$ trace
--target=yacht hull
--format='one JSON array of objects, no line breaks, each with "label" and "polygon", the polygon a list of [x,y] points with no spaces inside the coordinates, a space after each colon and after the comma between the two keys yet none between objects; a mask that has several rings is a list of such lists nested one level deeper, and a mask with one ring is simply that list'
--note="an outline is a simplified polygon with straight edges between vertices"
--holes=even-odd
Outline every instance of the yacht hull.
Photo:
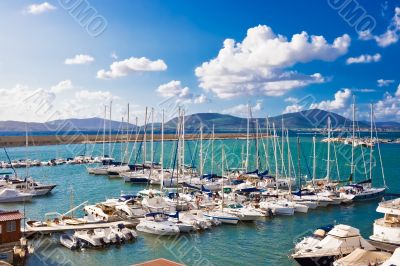
[{"label": "yacht hull", "polygon": [[302,266],[331,266],[335,260],[335,256],[325,256],[321,257],[308,257],[294,258],[295,261]]}]

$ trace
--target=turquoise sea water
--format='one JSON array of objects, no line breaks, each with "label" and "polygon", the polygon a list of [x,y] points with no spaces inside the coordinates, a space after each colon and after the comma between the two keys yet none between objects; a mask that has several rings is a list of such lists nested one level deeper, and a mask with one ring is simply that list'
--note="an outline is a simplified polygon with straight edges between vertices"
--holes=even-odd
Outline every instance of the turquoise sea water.
[{"label": "turquoise sea water", "polygon": [[[246,223],[235,226],[220,226],[209,231],[185,235],[175,238],[162,238],[140,234],[136,242],[103,250],[90,250],[74,252],[67,250],[56,243],[56,237],[36,241],[37,248],[35,254],[29,258],[27,265],[128,265],[160,257],[164,257],[191,265],[292,265],[293,263],[288,257],[290,250],[298,239],[310,233],[318,226],[336,223],[342,223],[358,227],[366,238],[371,234],[373,220],[380,216],[375,210],[378,202],[367,202],[343,206],[336,206],[314,210],[310,210],[308,214],[297,214],[291,217],[278,217],[253,223]],[[26,217],[33,219],[42,219],[45,213],[55,211],[62,213],[68,210],[73,203],[77,204],[87,200],[92,204],[118,195],[122,192],[134,192],[144,188],[144,186],[126,184],[120,179],[110,179],[104,176],[91,176],[87,174],[85,165],[61,165],[63,166],[30,168],[29,172],[34,178],[47,183],[54,183],[58,185],[51,195],[35,199],[30,203],[25,205]],[[71,157],[83,153],[97,155],[102,154],[102,145],[81,145],[76,144],[52,146],[7,149],[11,159],[22,159],[27,156],[34,159],[48,160],[57,157]],[[400,193],[399,162],[400,144],[382,144],[381,149],[387,185],[390,193]],[[223,146],[228,159],[228,167],[238,167],[242,159],[242,147],[246,145],[244,140],[215,141],[215,164],[213,168],[215,172],[220,172],[221,147]],[[339,171],[342,179],[348,178],[350,170],[350,146],[337,146],[336,151],[339,164]],[[310,168],[312,161],[311,155],[312,149],[311,135],[301,135],[301,151],[302,173],[309,175],[306,160]],[[317,142],[317,177],[324,177],[326,172],[326,157],[327,149],[325,143]],[[198,141],[188,141],[185,147],[186,163],[198,164]],[[361,149],[357,148],[355,157],[357,162],[356,181],[365,179]],[[175,147],[174,142],[166,142],[165,147],[165,165],[171,164]],[[374,185],[382,185],[382,175],[379,164],[373,168]],[[297,146],[295,137],[290,137],[290,146],[294,164],[297,169]],[[260,142],[260,170],[264,170],[266,162],[264,145]],[[269,168],[273,172],[275,168],[273,159],[272,142],[268,143]],[[210,172],[210,142],[204,142],[204,150],[208,149],[205,169]],[[0,209],[24,209],[23,204],[0,204]],[[112,144],[114,158],[121,158],[121,144]],[[255,151],[254,142],[251,142],[251,168],[255,167]],[[159,160],[160,145],[155,142],[155,161]],[[332,162],[332,177],[337,178],[336,162]],[[369,169],[368,151],[364,149],[367,169]],[[16,169],[22,177],[26,174],[26,169]],[[0,155],[0,160],[7,160],[3,151]],[[135,159],[137,150],[133,150],[132,163]],[[287,165],[287,155],[285,151],[284,159]],[[377,149],[373,156],[378,158]],[[332,160],[335,152],[332,147]],[[393,133],[391,137],[400,137]],[[132,144],[127,149],[132,151]]]}]

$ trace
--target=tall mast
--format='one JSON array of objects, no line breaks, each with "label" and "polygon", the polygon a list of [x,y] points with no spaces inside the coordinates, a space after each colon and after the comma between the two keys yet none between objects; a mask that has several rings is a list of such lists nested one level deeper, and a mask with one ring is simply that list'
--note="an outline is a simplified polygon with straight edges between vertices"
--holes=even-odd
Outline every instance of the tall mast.
[{"label": "tall mast", "polygon": [[274,150],[275,166],[275,171],[276,179],[277,179],[279,175],[278,166],[277,152],[276,133],[275,123],[273,121],[273,129],[274,137],[273,135],[274,141],[273,140]]},{"label": "tall mast", "polygon": [[[286,136],[287,148],[288,166],[288,178],[291,178],[292,173],[291,172],[291,155],[289,139],[289,133],[287,128],[286,132]],[[290,182],[289,183],[290,185]]]},{"label": "tall mast", "polygon": [[267,124],[266,127],[267,134],[266,145],[265,157],[266,163],[266,167],[269,166],[269,141],[268,141],[270,136],[269,123],[269,118],[267,114],[266,121]]},{"label": "tall mast", "polygon": [[248,171],[249,155],[249,137],[250,121],[250,106],[248,103],[248,108],[247,123],[247,127],[246,144],[246,154],[245,169],[247,173]]},{"label": "tall mast", "polygon": [[371,104],[370,116],[370,124],[371,122],[370,129],[370,154],[369,171],[369,177],[372,181],[372,164],[373,146],[373,140],[372,142],[373,134],[373,104]]},{"label": "tall mast", "polygon": [[106,128],[107,112],[107,107],[105,104],[104,108],[104,112],[103,127],[103,148],[102,146],[103,154],[103,159],[105,156],[105,149],[106,133]]},{"label": "tall mast", "polygon": [[330,116],[328,116],[328,121],[327,119],[328,125],[328,137],[327,146],[328,144],[327,153],[327,173],[326,178],[328,182],[330,179],[330,152],[331,130],[331,123]]},{"label": "tall mast", "polygon": [[182,171],[184,171],[185,167],[185,109],[183,109],[182,112],[182,168],[183,166]]},{"label": "tall mast", "polygon": [[316,174],[316,138],[314,134],[313,139],[313,170],[312,181],[314,185]]},{"label": "tall mast", "polygon": [[297,164],[299,179],[300,186],[299,187],[301,190],[301,180],[302,176],[301,171],[301,165],[300,154],[301,150],[300,143],[300,139],[298,135],[297,138]]},{"label": "tall mast", "polygon": [[[146,163],[147,155],[147,150],[146,146],[147,142],[147,117],[148,107],[146,107],[145,110],[145,117],[144,124],[143,147],[143,167]],[[144,171],[144,166],[143,169]]]},{"label": "tall mast", "polygon": [[282,115],[281,126],[281,132],[282,130],[281,135],[282,135],[281,138],[281,175],[283,178],[284,174],[284,167],[285,169],[284,162],[284,119]]},{"label": "tall mast", "polygon": [[213,174],[214,162],[214,140],[215,136],[214,133],[215,127],[214,129],[214,125],[213,123],[212,129],[212,133],[211,148],[211,175]]},{"label": "tall mast", "polygon": [[222,179],[221,192],[222,198],[221,211],[223,210],[224,198],[224,147],[222,144],[221,159],[221,173]]},{"label": "tall mast", "polygon": [[259,167],[259,133],[258,120],[256,120],[256,168],[258,171]]},{"label": "tall mast", "polygon": [[351,178],[355,178],[353,177],[354,173],[354,153],[355,135],[355,98],[353,95],[352,113],[352,140],[351,147],[352,145],[351,152]]},{"label": "tall mast", "polygon": [[154,157],[154,108],[152,108],[151,111],[151,121],[152,125],[151,130],[151,162],[153,165]]},{"label": "tall mast", "polygon": [[111,154],[111,150],[112,134],[112,100],[110,101],[109,116],[109,156],[112,157],[114,157]]},{"label": "tall mast", "polygon": [[127,107],[127,115],[126,132],[126,141],[124,157],[125,159],[127,158],[126,164],[127,163],[129,166],[130,157],[126,157],[128,156],[129,138],[130,134],[129,132],[130,114],[130,106],[128,102]]},{"label": "tall mast", "polygon": [[164,108],[162,111],[161,132],[161,157],[160,161],[161,167],[161,175],[160,186],[160,190],[161,192],[163,188],[164,174]]},{"label": "tall mast", "polygon": [[200,128],[200,170],[199,168],[200,172],[200,176],[204,175],[203,174],[203,127],[201,123]]}]

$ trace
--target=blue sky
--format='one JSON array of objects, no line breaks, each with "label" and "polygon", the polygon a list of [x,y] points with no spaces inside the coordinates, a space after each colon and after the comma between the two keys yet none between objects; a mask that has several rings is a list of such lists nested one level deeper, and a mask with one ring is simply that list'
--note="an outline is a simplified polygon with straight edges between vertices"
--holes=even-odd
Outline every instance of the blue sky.
[{"label": "blue sky", "polygon": [[[356,25],[349,25],[349,20],[341,16],[341,9],[332,8],[331,4],[341,0],[281,1],[185,1],[181,0],[121,1],[116,2],[71,0],[47,1],[17,1],[0,1],[0,67],[1,73],[0,86],[1,102],[0,120],[43,121],[59,118],[101,116],[105,105],[113,98],[113,118],[118,119],[126,114],[126,104],[131,103],[131,115],[142,117],[145,106],[170,109],[183,104],[189,113],[204,112],[221,112],[245,116],[247,103],[252,106],[254,115],[261,117],[316,107],[348,115],[352,96],[356,96],[360,118],[366,118],[368,103],[375,103],[378,120],[400,120],[400,78],[398,72],[400,21],[400,1],[346,1],[357,6],[377,25],[368,32],[357,32]],[[105,23],[101,34],[95,36],[73,11],[63,6],[68,2],[92,8],[93,16]],[[292,35],[307,32],[301,45],[292,41]],[[320,36],[325,41],[313,42],[312,35]]]}]

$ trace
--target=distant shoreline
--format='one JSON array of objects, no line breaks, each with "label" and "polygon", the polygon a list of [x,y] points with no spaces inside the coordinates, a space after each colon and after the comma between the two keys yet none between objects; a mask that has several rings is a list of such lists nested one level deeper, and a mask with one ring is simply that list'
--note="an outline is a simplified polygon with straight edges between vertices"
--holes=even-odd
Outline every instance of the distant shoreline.
[{"label": "distant shoreline", "polygon": [[[54,132],[54,135],[28,135],[28,146],[62,145],[69,144],[102,143],[104,139],[106,143],[111,142],[142,142],[144,138],[143,134],[138,135],[134,134],[111,134],[113,135],[106,134],[105,136],[96,134],[86,134],[89,132],[75,132],[75,134],[71,134],[71,132],[59,133]],[[26,145],[26,139],[25,135],[13,136],[8,136],[0,135],[0,147],[21,147]],[[248,133],[244,132],[238,133],[214,133],[214,140],[235,139],[246,139]],[[321,131],[304,131],[292,131],[292,136],[317,134],[326,133]],[[185,134],[185,140],[199,140],[200,136],[199,131],[195,133],[189,133]],[[178,136],[176,134],[166,133],[164,136],[164,141],[172,141],[177,140]],[[203,133],[203,139],[206,140],[212,139],[212,134],[207,132],[208,133]],[[154,141],[161,141],[161,134],[158,132],[154,134]],[[380,134],[389,133],[400,133],[399,131],[392,131],[379,132]],[[250,136],[251,140],[256,138],[256,134],[251,131]],[[260,133],[259,138],[263,138],[267,137],[266,132]],[[151,133],[147,133],[147,141],[151,141]],[[276,135],[280,136],[279,131]],[[364,135],[368,137],[369,133]]]}]

